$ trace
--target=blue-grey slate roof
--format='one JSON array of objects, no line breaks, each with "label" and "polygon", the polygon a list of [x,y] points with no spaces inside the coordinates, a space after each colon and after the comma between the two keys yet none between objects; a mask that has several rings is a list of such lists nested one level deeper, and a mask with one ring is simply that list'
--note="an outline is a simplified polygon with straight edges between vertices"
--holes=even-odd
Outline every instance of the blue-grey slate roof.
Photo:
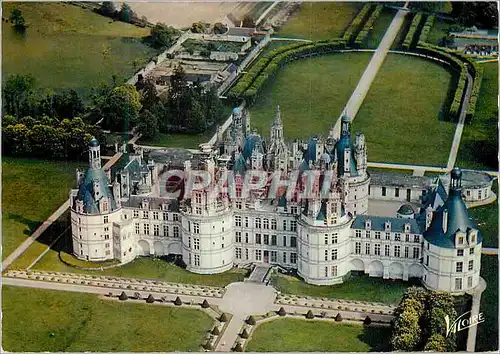
[{"label": "blue-grey slate roof", "polygon": [[264,153],[263,146],[263,142],[261,136],[257,134],[250,134],[245,140],[245,141],[242,153],[244,159],[246,162],[246,159],[250,158],[255,147],[260,153]]},{"label": "blue-grey slate roof", "polygon": [[371,220],[371,230],[378,231],[385,231],[385,222],[389,221],[391,224],[391,232],[399,232],[404,233],[404,225],[410,223],[410,233],[415,234],[421,234],[421,228],[417,220],[413,219],[404,219],[400,218],[384,217],[364,215],[358,215],[351,226],[352,229],[365,229],[365,220]]},{"label": "blue-grey slate roof", "polygon": [[[86,172],[84,177],[80,183],[76,199],[83,202],[84,213],[91,214],[100,214],[99,206],[99,202],[102,197],[109,197],[110,212],[116,210],[117,208],[111,189],[108,185],[108,179],[103,169],[89,168]],[[97,200],[94,196],[94,180],[98,180],[99,186]]]},{"label": "blue-grey slate roof", "polygon": [[340,176],[344,174],[344,153],[347,148],[350,148],[350,176],[358,176],[357,172],[356,161],[354,155],[355,149],[350,137],[350,133],[343,133],[342,135],[335,145],[334,152],[338,160],[338,175]]}]

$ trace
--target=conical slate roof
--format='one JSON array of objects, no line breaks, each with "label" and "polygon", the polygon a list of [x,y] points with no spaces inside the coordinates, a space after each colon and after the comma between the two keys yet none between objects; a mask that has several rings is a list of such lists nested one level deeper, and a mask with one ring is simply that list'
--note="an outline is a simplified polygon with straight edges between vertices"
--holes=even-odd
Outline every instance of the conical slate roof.
[{"label": "conical slate roof", "polygon": [[[109,198],[108,211],[113,211],[117,209],[117,206],[112,193],[111,189],[108,185],[108,179],[103,169],[89,168],[86,172],[84,177],[80,183],[76,200],[83,202],[84,213],[89,214],[100,214],[99,206],[99,202],[101,198],[105,197]],[[94,181],[98,182],[98,190],[94,192]]]}]

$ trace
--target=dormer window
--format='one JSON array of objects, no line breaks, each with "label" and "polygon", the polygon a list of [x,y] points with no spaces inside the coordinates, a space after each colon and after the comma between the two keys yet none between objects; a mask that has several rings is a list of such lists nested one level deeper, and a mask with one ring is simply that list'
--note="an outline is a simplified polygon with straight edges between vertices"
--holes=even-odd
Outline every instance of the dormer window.
[{"label": "dormer window", "polygon": [[390,232],[391,228],[391,223],[388,221],[386,221],[385,224],[385,230],[386,232]]},{"label": "dormer window", "polygon": [[371,220],[367,219],[365,222],[365,228],[366,230],[370,230],[371,228]]},{"label": "dormer window", "polygon": [[458,243],[459,245],[463,245],[464,243],[464,238],[463,236],[459,236],[458,239]]},{"label": "dormer window", "polygon": [[107,212],[108,210],[108,203],[107,201],[103,201],[102,208],[102,212]]},{"label": "dormer window", "polygon": [[406,223],[404,226],[405,233],[409,233],[411,229],[411,227],[409,223]]}]

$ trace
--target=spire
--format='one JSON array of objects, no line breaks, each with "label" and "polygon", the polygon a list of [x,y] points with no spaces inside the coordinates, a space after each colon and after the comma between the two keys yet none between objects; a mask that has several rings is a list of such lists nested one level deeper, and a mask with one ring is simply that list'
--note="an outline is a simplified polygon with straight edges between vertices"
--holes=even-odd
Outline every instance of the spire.
[{"label": "spire", "polygon": [[281,114],[279,105],[277,105],[275,115],[274,125],[280,125],[282,124],[281,119]]},{"label": "spire", "polygon": [[460,196],[461,187],[461,183],[462,173],[460,168],[456,167],[451,171],[450,176],[451,180],[450,187],[450,194],[457,194],[457,192]]},{"label": "spire", "polygon": [[350,133],[350,119],[345,113],[342,115],[341,122],[341,135],[349,135]]},{"label": "spire", "polygon": [[89,167],[92,168],[100,169],[101,167],[100,147],[99,143],[95,137],[93,137],[89,143]]}]

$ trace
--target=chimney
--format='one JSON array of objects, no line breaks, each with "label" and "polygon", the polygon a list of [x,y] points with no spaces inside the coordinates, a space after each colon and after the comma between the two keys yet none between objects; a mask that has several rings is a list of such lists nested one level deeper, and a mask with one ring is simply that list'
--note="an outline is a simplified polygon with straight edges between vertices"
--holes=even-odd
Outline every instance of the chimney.
[{"label": "chimney", "polygon": [[448,215],[448,210],[444,210],[443,213],[443,225],[442,225],[444,233],[448,232],[447,231]]}]

